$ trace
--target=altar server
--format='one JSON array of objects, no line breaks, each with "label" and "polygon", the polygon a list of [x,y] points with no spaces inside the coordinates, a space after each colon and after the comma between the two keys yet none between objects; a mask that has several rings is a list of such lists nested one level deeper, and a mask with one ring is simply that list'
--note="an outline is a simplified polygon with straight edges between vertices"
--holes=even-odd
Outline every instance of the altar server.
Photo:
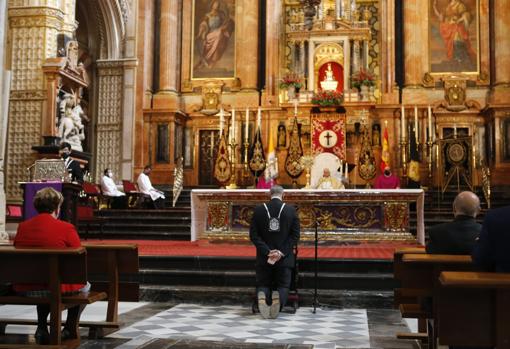
[{"label": "altar server", "polygon": [[153,187],[150,180],[149,176],[152,170],[151,166],[147,165],[139,176],[137,180],[138,188],[140,192],[149,196],[152,200],[155,208],[159,209],[164,207],[164,201],[165,197],[163,192]]}]

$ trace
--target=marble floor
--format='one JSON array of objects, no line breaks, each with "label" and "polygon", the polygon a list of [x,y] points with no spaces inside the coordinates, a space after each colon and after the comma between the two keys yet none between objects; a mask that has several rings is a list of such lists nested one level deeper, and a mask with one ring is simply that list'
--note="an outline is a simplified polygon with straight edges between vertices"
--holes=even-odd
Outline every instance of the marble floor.
[{"label": "marble floor", "polygon": [[[82,343],[79,348],[117,349],[142,349],[165,348],[180,349],[225,348],[254,349],[259,348],[284,349],[386,348],[408,349],[417,347],[414,342],[394,339],[397,332],[406,332],[414,326],[403,321],[398,311],[390,309],[333,309],[321,308],[313,315],[311,308],[301,307],[296,314],[283,313],[277,320],[262,320],[259,315],[251,313],[250,307],[234,305],[212,305],[157,303],[141,303],[123,303],[119,305],[121,329],[102,339],[87,339],[87,330],[82,328]],[[0,343],[14,343],[33,342],[34,326],[7,326],[6,335],[0,337]],[[35,307],[28,306],[0,306],[0,317],[35,318]],[[87,321],[95,321],[103,319],[107,307],[104,302],[98,302],[87,307],[81,318]]]}]

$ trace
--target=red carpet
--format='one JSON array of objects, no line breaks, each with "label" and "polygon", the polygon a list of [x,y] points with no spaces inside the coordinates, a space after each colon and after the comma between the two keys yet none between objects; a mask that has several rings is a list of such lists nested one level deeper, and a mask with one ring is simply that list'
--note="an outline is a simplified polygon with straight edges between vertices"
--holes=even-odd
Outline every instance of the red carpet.
[{"label": "red carpet", "polygon": [[[134,243],[138,245],[139,251],[139,255],[144,256],[211,256],[234,257],[255,257],[255,248],[249,244],[227,244],[209,243],[206,241],[190,242],[186,241],[165,241],[143,240],[87,240],[83,242],[104,243],[104,244],[121,243]],[[352,245],[329,246],[325,247],[319,246],[318,253],[319,258],[348,259],[383,259],[392,260],[395,249],[403,247],[416,247],[416,244],[393,243],[363,243]],[[314,246],[299,246],[299,258],[314,258]]]}]

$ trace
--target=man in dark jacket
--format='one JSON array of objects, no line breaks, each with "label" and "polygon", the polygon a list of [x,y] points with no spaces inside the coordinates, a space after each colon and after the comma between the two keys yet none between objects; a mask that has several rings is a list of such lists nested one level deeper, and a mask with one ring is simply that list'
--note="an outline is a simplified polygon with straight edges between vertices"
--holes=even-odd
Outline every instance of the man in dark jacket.
[{"label": "man in dark jacket", "polygon": [[[287,205],[282,201],[283,193],[283,188],[277,185],[270,188],[271,200],[268,204],[259,205],[255,209],[250,228],[250,238],[257,250],[256,265],[256,278],[259,309],[263,318],[276,318],[280,310],[286,302],[291,281],[292,269],[295,265],[294,246],[298,243],[300,235],[300,226],[298,216],[294,207]],[[277,291],[273,291],[271,296],[272,302],[269,308],[268,303],[270,292],[275,284]]]},{"label": "man in dark jacket", "polygon": [[482,230],[479,239],[475,245],[472,256],[474,263],[486,271],[504,272],[506,273],[510,272],[510,206],[506,206],[488,211],[485,217]]},{"label": "man in dark jacket", "polygon": [[432,226],[428,231],[429,241],[426,247],[426,252],[434,254],[464,254],[471,255],[475,242],[479,236],[482,226],[474,220],[480,211],[480,201],[476,194],[469,191],[465,191],[458,194],[455,199],[453,205],[453,212],[455,217],[452,222]]},{"label": "man in dark jacket", "polygon": [[72,150],[70,143],[65,142],[61,143],[59,152],[61,157],[64,162],[66,170],[71,174],[71,180],[76,182],[83,183],[83,173],[80,166],[79,162],[76,161],[70,158]]}]

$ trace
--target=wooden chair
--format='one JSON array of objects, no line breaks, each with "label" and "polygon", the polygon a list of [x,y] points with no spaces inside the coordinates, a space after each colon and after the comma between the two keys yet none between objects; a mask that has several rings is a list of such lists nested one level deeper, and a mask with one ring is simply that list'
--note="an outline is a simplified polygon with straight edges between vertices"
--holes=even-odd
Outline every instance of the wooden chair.
[{"label": "wooden chair", "polygon": [[128,180],[122,180],[123,188],[125,193],[128,197],[128,207],[136,207],[141,208],[148,204],[152,204],[152,200],[149,196],[145,194],[140,192],[136,184]]}]

